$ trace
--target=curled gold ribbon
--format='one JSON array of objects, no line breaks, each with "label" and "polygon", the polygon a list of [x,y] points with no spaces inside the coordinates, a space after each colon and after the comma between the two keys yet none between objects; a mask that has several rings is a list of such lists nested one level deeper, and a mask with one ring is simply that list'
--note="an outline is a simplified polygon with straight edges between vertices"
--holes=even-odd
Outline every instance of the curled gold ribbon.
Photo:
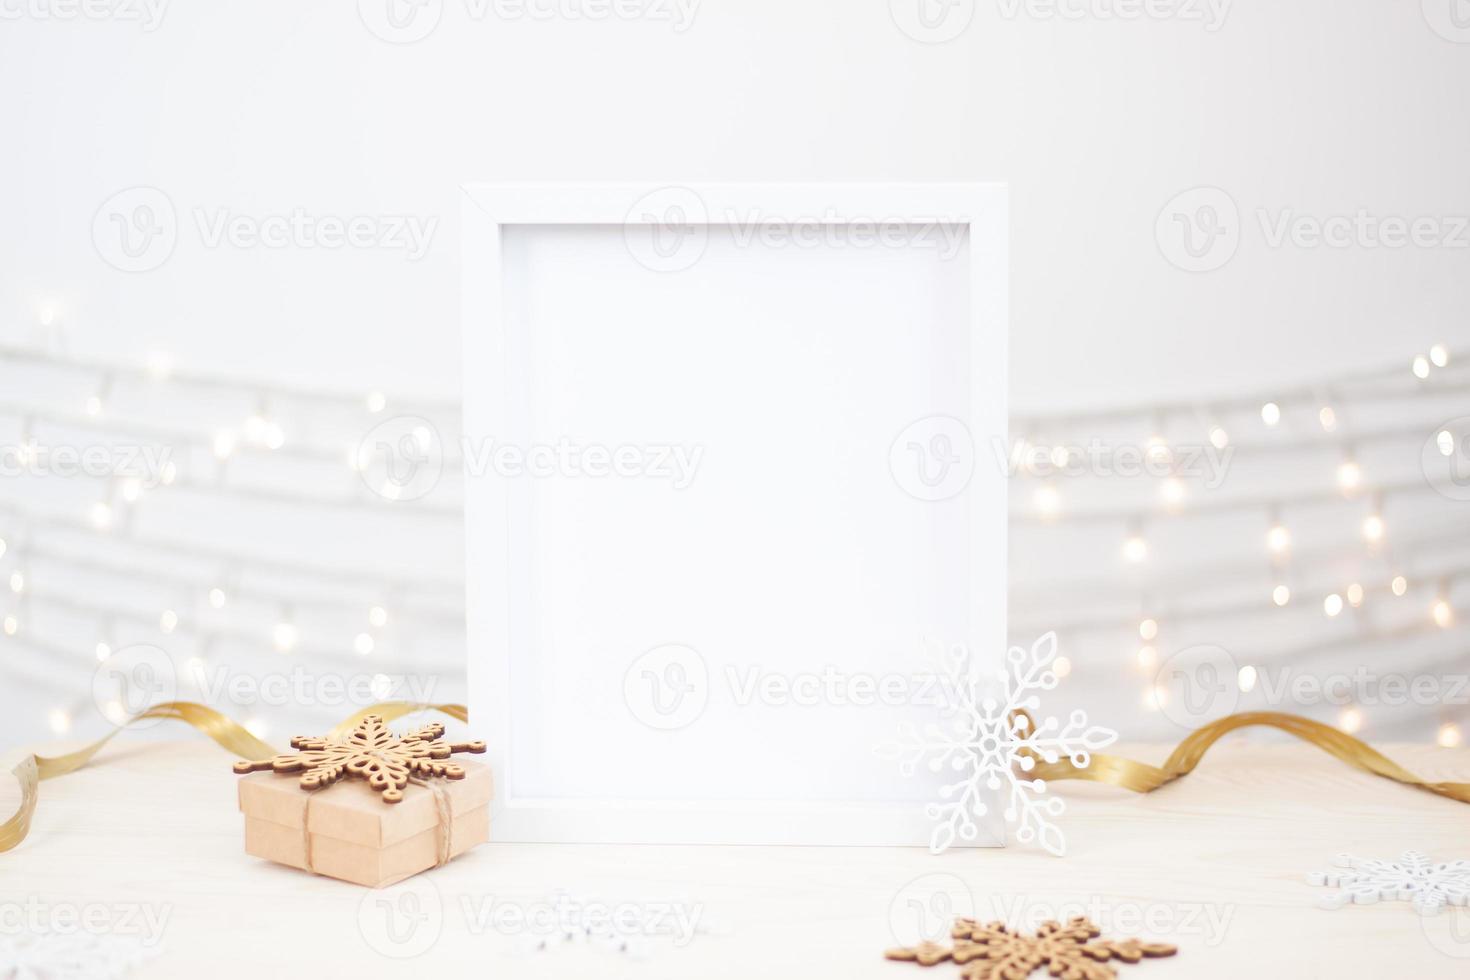
[{"label": "curled gold ribbon", "polygon": [[[0,826],[0,853],[13,849],[27,837],[38,801],[40,781],[71,773],[85,766],[112,738],[137,722],[152,719],[171,719],[185,722],[239,758],[258,760],[276,755],[278,751],[253,735],[243,726],[212,708],[193,702],[166,702],[154,706],[135,716],[104,737],[80,749],[53,758],[30,754],[11,771],[21,786],[21,802],[16,812]],[[353,729],[362,715],[373,713],[391,720],[419,710],[435,710],[462,721],[467,719],[467,710],[458,704],[422,705],[403,702],[386,702],[357,713],[334,729],[334,733]]]},{"label": "curled gold ribbon", "polygon": [[1298,716],[1274,712],[1248,712],[1225,717],[1194,731],[1179,744],[1160,768],[1117,756],[1094,754],[1088,767],[1079,769],[1063,758],[1052,764],[1038,759],[1029,775],[1049,780],[1075,779],[1102,783],[1141,793],[1149,793],[1192,772],[1211,746],[1225,735],[1240,728],[1262,726],[1277,728],[1314,745],[1355,768],[1461,802],[1470,803],[1470,783],[1427,781],[1400,766],[1365,743],[1331,726]]}]

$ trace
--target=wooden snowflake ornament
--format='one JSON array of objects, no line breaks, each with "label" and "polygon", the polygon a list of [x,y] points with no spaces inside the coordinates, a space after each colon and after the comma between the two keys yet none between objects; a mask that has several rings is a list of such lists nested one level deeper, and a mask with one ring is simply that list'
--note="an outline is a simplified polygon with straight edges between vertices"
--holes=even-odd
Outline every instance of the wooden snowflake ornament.
[{"label": "wooden snowflake ornament", "polygon": [[364,717],[355,730],[342,740],[319,737],[296,736],[291,739],[291,746],[302,751],[296,754],[285,754],[257,762],[241,761],[234,764],[234,772],[240,775],[267,770],[279,773],[301,773],[299,784],[303,790],[311,791],[328,786],[345,776],[366,780],[372,789],[381,793],[382,801],[389,804],[402,802],[404,788],[411,779],[433,777],[461,780],[466,774],[457,763],[443,761],[456,752],[481,753],[487,751],[484,741],[453,743],[439,741],[445,730],[442,724],[430,724],[401,737],[390,731],[381,716],[369,715]]},{"label": "wooden snowflake ornament", "polygon": [[1135,964],[1146,958],[1174,956],[1178,948],[1166,944],[1144,943],[1137,939],[1098,940],[1101,931],[1086,918],[1076,917],[1064,925],[1054,921],[1044,922],[1033,936],[1022,935],[997,922],[985,924],[966,918],[957,919],[951,931],[952,945],[925,943],[915,947],[889,949],[884,955],[889,959],[932,966],[950,959],[963,968],[960,976],[966,980],[1023,980],[1040,970],[1060,980],[1112,980],[1118,976],[1110,960]]}]

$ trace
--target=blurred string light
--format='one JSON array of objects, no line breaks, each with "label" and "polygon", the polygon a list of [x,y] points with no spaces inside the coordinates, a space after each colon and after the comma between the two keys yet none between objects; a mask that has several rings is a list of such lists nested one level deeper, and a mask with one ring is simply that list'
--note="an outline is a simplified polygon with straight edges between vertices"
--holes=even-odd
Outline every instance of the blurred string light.
[{"label": "blurred string light", "polygon": [[1437,735],[1437,744],[1445,748],[1454,748],[1460,746],[1462,742],[1462,734],[1460,728],[1452,723],[1445,723],[1439,729]]},{"label": "blurred string light", "polygon": [[1348,734],[1355,734],[1361,730],[1363,723],[1363,716],[1360,709],[1351,706],[1343,709],[1338,715],[1338,727]]}]

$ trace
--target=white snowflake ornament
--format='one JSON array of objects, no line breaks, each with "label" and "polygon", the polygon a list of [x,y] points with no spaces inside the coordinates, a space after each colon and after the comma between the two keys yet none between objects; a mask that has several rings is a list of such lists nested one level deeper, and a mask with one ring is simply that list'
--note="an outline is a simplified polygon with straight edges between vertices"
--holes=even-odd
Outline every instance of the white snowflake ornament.
[{"label": "white snowflake ornament", "polygon": [[1336,888],[1336,892],[1322,896],[1318,903],[1324,908],[1336,909],[1348,904],[1372,904],[1381,900],[1411,902],[1422,916],[1436,914],[1446,905],[1463,906],[1470,902],[1470,860],[1434,864],[1421,852],[1409,850],[1396,861],[1357,858],[1347,854],[1339,854],[1334,861],[1335,869],[1309,873],[1308,884]]},{"label": "white snowflake ornament", "polygon": [[79,933],[40,932],[11,935],[0,934],[0,980],[122,980],[148,959],[152,951],[130,940]]},{"label": "white snowflake ornament", "polygon": [[1065,836],[1050,819],[1065,811],[1064,800],[1046,794],[1045,780],[1024,778],[1038,759],[1055,764],[1064,754],[1076,769],[1090,766],[1092,751],[1114,743],[1117,732],[1088,724],[1084,711],[1073,711],[1064,727],[1054,716],[1034,725],[1031,713],[1040,707],[1039,692],[1055,689],[1059,677],[1051,666],[1057,657],[1057,634],[1048,632],[1029,648],[1011,647],[1006,653],[1006,667],[996,673],[998,697],[988,694],[964,647],[949,651],[944,664],[946,712],[955,715],[948,726],[932,723],[921,728],[905,724],[898,743],[880,750],[886,757],[899,759],[901,773],[911,776],[922,761],[933,773],[949,770],[962,775],[957,781],[940,787],[941,801],[926,805],[925,814],[937,822],[930,840],[931,852],[940,853],[958,841],[973,841],[980,831],[976,818],[988,813],[984,792],[1005,789],[1005,818],[1021,843],[1036,842],[1059,857],[1065,853]]}]

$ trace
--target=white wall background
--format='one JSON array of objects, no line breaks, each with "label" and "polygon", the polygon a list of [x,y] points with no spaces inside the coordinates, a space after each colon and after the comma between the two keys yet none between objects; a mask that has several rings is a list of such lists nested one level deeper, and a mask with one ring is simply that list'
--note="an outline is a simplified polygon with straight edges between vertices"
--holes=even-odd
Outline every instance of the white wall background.
[{"label": "white wall background", "polygon": [[[1449,0],[1359,4],[1236,0],[1213,31],[1187,14],[1120,19],[1115,3],[1021,4],[958,0],[950,16],[974,18],[948,43],[920,43],[899,28],[910,0],[702,0],[685,31],[657,18],[595,20],[564,11],[545,18],[504,16],[457,0],[432,0],[422,9],[438,26],[415,44],[387,43],[368,29],[394,0],[313,6],[277,1],[167,4],[154,30],[116,16],[63,18],[62,0],[0,0],[0,135],[0,340],[65,346],[72,354],[138,364],[160,349],[188,368],[309,387],[453,401],[460,381],[457,309],[457,183],[469,179],[1003,180],[1012,186],[1012,378],[1014,410],[1022,415],[1166,398],[1197,401],[1408,362],[1434,342],[1470,347],[1470,248],[1271,247],[1258,212],[1416,217],[1470,215],[1470,31],[1455,33]],[[453,524],[404,512],[287,517],[228,503],[160,508],[172,534],[388,574],[458,579],[461,559]],[[260,217],[298,209],[317,215],[409,215],[438,225],[422,259],[382,248],[209,247],[197,223],[222,213]],[[93,216],[114,193],[138,184],[162,189],[180,217],[177,249],[158,269],[130,274],[108,266],[93,243]],[[1155,239],[1155,219],[1176,194],[1205,184],[1223,189],[1241,212],[1239,252],[1220,270],[1190,274],[1170,264]],[[86,691],[90,642],[75,666],[0,687],[0,711],[22,720],[19,743],[69,691]],[[383,643],[377,656],[449,664],[459,659],[452,627],[441,641],[414,635]],[[1079,697],[1130,733],[1171,735],[1137,711],[1135,675],[1103,704]],[[251,411],[197,392],[160,410],[191,426]],[[1110,678],[1128,669],[1124,638],[1082,647],[1074,661]],[[8,480],[0,495],[39,508],[61,500],[55,481]],[[1385,723],[1380,734],[1432,738],[1437,714]],[[1184,547],[1195,554],[1240,538],[1238,526],[1194,533]],[[60,390],[32,373],[6,381],[32,404]],[[1231,635],[1231,644],[1271,640],[1280,627],[1263,620]],[[60,576],[54,587],[90,596],[107,587]],[[1435,521],[1464,524],[1464,503],[1436,512]],[[1448,646],[1430,659],[1463,665],[1463,646]],[[1075,544],[1067,578],[1097,552]],[[329,634],[348,647],[356,627],[344,623]],[[1038,587],[1046,573],[1030,565],[1018,577]],[[40,310],[53,309],[60,327],[39,328]]]}]

